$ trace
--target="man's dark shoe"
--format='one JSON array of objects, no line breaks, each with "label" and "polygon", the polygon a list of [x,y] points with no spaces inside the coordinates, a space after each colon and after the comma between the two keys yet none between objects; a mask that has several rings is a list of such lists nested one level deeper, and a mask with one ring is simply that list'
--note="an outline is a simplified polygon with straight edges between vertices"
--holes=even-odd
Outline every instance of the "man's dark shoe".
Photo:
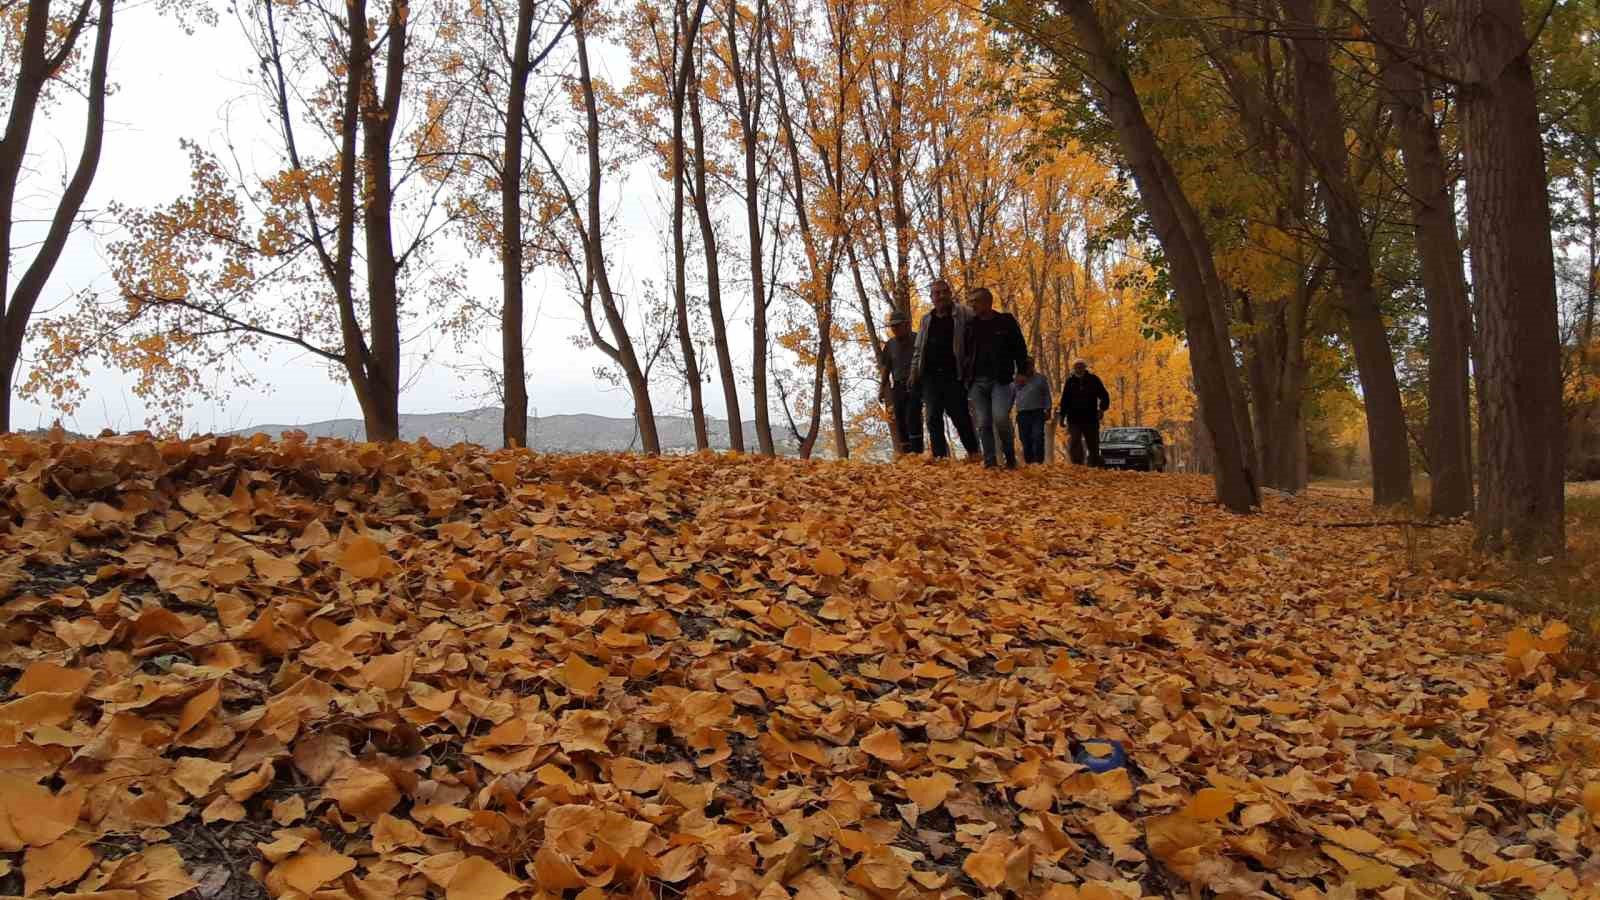
[{"label": "man's dark shoe", "polygon": [[1006,461],[1006,468],[1014,470],[1018,468],[1018,463],[1015,457],[1009,457]]}]

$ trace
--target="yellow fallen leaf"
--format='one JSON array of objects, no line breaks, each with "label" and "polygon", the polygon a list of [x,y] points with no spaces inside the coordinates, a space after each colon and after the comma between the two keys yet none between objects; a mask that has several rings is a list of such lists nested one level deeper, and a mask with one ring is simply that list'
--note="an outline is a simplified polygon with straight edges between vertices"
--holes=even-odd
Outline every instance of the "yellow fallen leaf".
[{"label": "yellow fallen leaf", "polygon": [[25,882],[24,893],[32,897],[45,890],[69,885],[78,881],[95,861],[95,855],[81,838],[65,837],[42,847],[30,848],[25,856],[22,867]]},{"label": "yellow fallen leaf", "polygon": [[537,884],[543,891],[558,894],[566,890],[586,887],[587,883],[569,858],[545,844],[536,851],[532,866],[532,870]]},{"label": "yellow fallen leaf", "polygon": [[72,718],[80,696],[77,692],[59,693],[41,692],[32,694],[4,703],[0,703],[0,725],[12,726],[20,729],[64,725]]},{"label": "yellow fallen leaf", "polygon": [[1600,782],[1589,782],[1582,791],[1582,802],[1584,807],[1591,816],[1600,817]]},{"label": "yellow fallen leaf", "polygon": [[186,702],[181,712],[174,738],[182,737],[197,725],[220,704],[220,682],[213,682],[210,687],[191,698]]},{"label": "yellow fallen leaf", "polygon": [[844,575],[846,570],[845,560],[836,552],[831,549],[823,549],[812,559],[812,568],[818,575],[837,577]]},{"label": "yellow fallen leaf", "polygon": [[986,845],[985,849],[971,853],[964,860],[962,868],[977,883],[992,890],[1004,883],[1007,875],[1006,856],[1001,847],[994,845]]},{"label": "yellow fallen leaf", "polygon": [[922,812],[928,812],[938,808],[955,788],[957,783],[953,777],[943,772],[937,772],[929,776],[905,779],[904,786],[907,794]]},{"label": "yellow fallen leaf", "polygon": [[1340,863],[1348,872],[1350,885],[1359,889],[1374,890],[1386,887],[1394,883],[1400,876],[1396,868],[1350,851],[1336,844],[1326,843],[1321,846],[1322,851]]},{"label": "yellow fallen leaf", "polygon": [[82,789],[68,789],[57,795],[31,780],[0,771],[0,852],[14,852],[30,847],[41,847],[55,842],[75,826],[83,807],[86,795]]},{"label": "yellow fallen leaf", "polygon": [[886,729],[879,729],[862,738],[859,743],[860,748],[865,752],[886,762],[893,763],[902,761],[905,757],[898,730],[891,727]]},{"label": "yellow fallen leaf", "polygon": [[407,651],[398,653],[375,656],[362,668],[361,679],[366,685],[384,690],[401,690],[410,679],[415,665],[415,655]]},{"label": "yellow fallen leaf", "polygon": [[1540,634],[1536,643],[1536,648],[1545,653],[1554,655],[1562,653],[1565,649],[1571,634],[1571,628],[1566,622],[1558,621],[1546,627]]},{"label": "yellow fallen leaf", "polygon": [[1324,837],[1342,846],[1360,853],[1372,854],[1386,848],[1385,842],[1365,829],[1326,825],[1317,828]]},{"label": "yellow fallen leaf", "polygon": [[425,840],[424,834],[411,822],[385,813],[373,824],[372,835],[373,848],[383,854],[392,853],[401,848],[422,846]]},{"label": "yellow fallen leaf", "polygon": [[1143,822],[1148,848],[1153,856],[1188,880],[1195,880],[1196,850],[1207,846],[1220,839],[1220,833],[1216,827],[1204,823],[1185,813],[1146,818]]},{"label": "yellow fallen leaf", "polygon": [[374,579],[383,574],[390,562],[381,545],[371,537],[359,534],[346,545],[339,557],[338,565],[345,573],[356,579]]},{"label": "yellow fallen leaf", "polygon": [[1220,788],[1208,787],[1198,791],[1185,807],[1183,811],[1186,816],[1201,821],[1211,821],[1225,817],[1234,809],[1236,802],[1233,793]]},{"label": "yellow fallen leaf", "polygon": [[359,764],[350,764],[338,771],[324,786],[324,794],[335,801],[343,812],[358,819],[366,821],[376,821],[381,815],[390,811],[400,802],[402,796],[398,787],[386,773],[378,769]]},{"label": "yellow fallen leaf", "polygon": [[522,882],[512,878],[490,861],[480,856],[468,856],[455,870],[446,887],[446,900],[499,900],[523,887]]},{"label": "yellow fallen leaf", "polygon": [[808,669],[809,678],[813,686],[819,691],[828,695],[834,695],[844,691],[844,685],[837,679],[816,663],[810,663]]},{"label": "yellow fallen leaf", "polygon": [[1112,851],[1114,857],[1120,861],[1141,861],[1144,855],[1131,846],[1139,837],[1139,829],[1122,816],[1113,811],[1106,811],[1096,816],[1089,821],[1090,830],[1102,844]]},{"label": "yellow fallen leaf", "polygon": [[571,654],[559,670],[561,682],[570,690],[580,696],[592,696],[609,673],[606,669],[590,664],[582,657],[576,654]]},{"label": "yellow fallen leaf", "polygon": [[181,757],[173,769],[173,780],[191,796],[198,799],[209,794],[216,783],[233,769],[229,763],[212,761],[201,757]]},{"label": "yellow fallen leaf", "polygon": [[272,782],[274,775],[274,766],[272,762],[266,761],[253,771],[230,782],[225,789],[228,796],[234,800],[242,803],[266,788]]},{"label": "yellow fallen leaf", "polygon": [[880,603],[891,603],[898,599],[900,590],[897,580],[889,577],[874,578],[868,582],[868,595]]},{"label": "yellow fallen leaf", "polygon": [[93,672],[83,669],[70,669],[45,661],[31,663],[12,687],[12,692],[22,697],[37,693],[74,694],[83,691],[93,677]]},{"label": "yellow fallen leaf", "polygon": [[278,557],[263,553],[257,553],[251,557],[251,562],[257,574],[264,580],[270,583],[281,584],[291,581],[301,576],[299,564],[296,559]]},{"label": "yellow fallen leaf", "polygon": [[307,895],[315,893],[318,889],[352,871],[356,868],[356,862],[353,858],[325,848],[320,848],[293,856],[278,865],[275,871],[290,886]]},{"label": "yellow fallen leaf", "polygon": [[878,845],[864,853],[859,863],[847,873],[848,880],[883,895],[893,896],[904,887],[912,872],[911,864],[887,846]]},{"label": "yellow fallen leaf", "polygon": [[175,848],[167,844],[160,844],[122,858],[115,863],[105,887],[112,889],[132,889],[141,900],[169,900],[196,887],[197,883],[186,872],[183,860]]},{"label": "yellow fallen leaf", "polygon": [[275,801],[271,808],[271,814],[274,822],[280,825],[287,826],[295,824],[305,818],[307,810],[303,797],[298,793],[287,798]]}]

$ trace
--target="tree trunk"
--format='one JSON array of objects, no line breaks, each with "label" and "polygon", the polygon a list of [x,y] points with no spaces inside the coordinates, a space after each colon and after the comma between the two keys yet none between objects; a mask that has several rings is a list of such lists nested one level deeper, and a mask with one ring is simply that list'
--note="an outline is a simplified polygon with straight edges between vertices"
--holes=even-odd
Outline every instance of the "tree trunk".
[{"label": "tree trunk", "polygon": [[1283,0],[1294,28],[1295,71],[1305,104],[1319,114],[1310,117],[1309,148],[1322,189],[1328,233],[1329,253],[1340,290],[1340,305],[1346,315],[1365,407],[1372,461],[1374,504],[1383,506],[1410,502],[1412,495],[1409,446],[1393,357],[1375,285],[1370,243],[1363,222],[1360,196],[1351,180],[1344,122],[1335,88],[1326,34],[1316,16],[1314,0]]},{"label": "tree trunk", "polygon": [[[383,84],[380,92],[370,49],[360,53],[367,61],[362,109],[362,150],[365,193],[361,202],[369,310],[369,350],[366,367],[369,403],[364,410],[367,440],[385,442],[399,440],[399,373],[401,362],[398,271],[391,230],[394,197],[392,179],[392,141],[406,68],[406,46],[409,12],[406,0],[396,0],[389,15]],[[351,33],[361,45],[366,43],[366,29],[352,26]]]},{"label": "tree trunk", "polygon": [[87,89],[87,113],[79,159],[52,216],[49,228],[13,292],[9,292],[13,248],[14,202],[25,161],[35,113],[46,84],[66,62],[87,22],[90,0],[81,0],[82,5],[52,58],[44,53],[51,33],[48,0],[33,0],[28,6],[21,43],[20,58],[4,138],[0,145],[0,408],[0,434],[11,431],[12,388],[31,316],[48,280],[60,258],[75,221],[96,174],[103,143],[107,92],[109,52],[113,25],[113,0],[98,0],[98,25]]},{"label": "tree trunk", "polygon": [[672,219],[674,263],[674,292],[676,320],[682,366],[688,389],[696,450],[706,450],[710,447],[703,403],[703,388],[688,313],[684,219],[684,174],[685,146],[684,119],[687,87],[693,56],[691,48],[707,0],[697,0],[692,15],[687,12],[685,0],[677,0],[674,9],[674,70],[671,88],[672,142],[671,174],[674,196]]},{"label": "tree trunk", "polygon": [[[783,143],[790,165],[790,187],[795,205],[797,229],[801,235],[808,266],[808,301],[813,308],[817,326],[817,349],[814,367],[808,429],[799,441],[801,458],[810,459],[820,432],[822,395],[831,361],[832,293],[838,262],[838,252],[843,246],[842,235],[827,235],[831,244],[827,253],[822,252],[816,230],[812,228],[806,189],[806,169],[801,160],[795,123],[781,76],[774,75],[779,119],[782,127]],[[767,48],[774,72],[781,70],[777,39],[769,32]]]},{"label": "tree trunk", "polygon": [[[727,39],[728,66],[735,90],[743,155],[743,177],[752,287],[752,395],[754,422],[759,452],[769,457],[777,454],[771,428],[767,370],[768,336],[763,247],[763,222],[759,203],[760,187],[757,164],[761,113],[764,97],[763,67],[759,64],[768,21],[767,0],[756,0],[752,22],[753,35],[750,45],[754,50],[752,64],[747,70],[739,51],[738,24],[741,14],[737,0],[727,0],[724,20]],[[746,71],[753,77],[753,83],[747,86]]]},{"label": "tree trunk", "polygon": [[829,341],[829,353],[828,376],[835,458],[841,460],[849,458],[849,446],[844,417],[844,406],[836,359],[832,351],[832,341],[830,336]]},{"label": "tree trunk", "polygon": [[1563,554],[1565,548],[1563,474],[1565,435],[1549,199],[1536,91],[1519,0],[1460,0],[1455,30],[1465,75],[1460,99],[1472,271],[1482,346],[1483,421],[1482,493],[1478,517],[1478,538],[1489,549],[1507,548],[1524,558]]},{"label": "tree trunk", "polygon": [[1385,86],[1402,152],[1428,311],[1428,421],[1426,442],[1431,484],[1430,511],[1435,516],[1456,516],[1471,513],[1473,505],[1471,457],[1469,366],[1470,323],[1467,290],[1456,226],[1456,213],[1432,108],[1432,97],[1419,70],[1405,54],[1420,52],[1409,38],[1401,0],[1369,0],[1369,17],[1381,39],[1378,46]]},{"label": "tree trunk", "polygon": [[1169,262],[1174,289],[1183,311],[1201,420],[1217,459],[1214,477],[1218,500],[1235,512],[1248,512],[1260,504],[1248,417],[1240,414],[1243,403],[1231,347],[1220,338],[1214,306],[1221,301],[1207,290],[1206,268],[1213,267],[1210,244],[1205,235],[1184,227],[1184,219],[1198,219],[1154,136],[1130,77],[1108,39],[1094,7],[1086,0],[1057,0],[1068,9],[1087,67],[1106,107],[1122,149]]},{"label": "tree trunk", "polygon": [[597,100],[589,62],[586,18],[590,11],[590,0],[584,0],[583,7],[574,11],[573,25],[579,72],[579,82],[586,120],[586,152],[588,165],[587,224],[583,229],[586,267],[600,298],[607,324],[614,340],[619,363],[628,382],[643,451],[651,455],[660,454],[660,441],[646,374],[640,363],[610,284],[603,243],[602,193],[601,136]]},{"label": "tree trunk", "polygon": [[524,315],[521,177],[523,162],[523,122],[530,65],[533,15],[535,11],[535,0],[518,0],[518,14],[509,81],[500,187],[502,211],[501,235],[503,291],[501,325],[503,369],[503,443],[506,448],[527,447],[528,398],[523,340]]},{"label": "tree trunk", "polygon": [[701,112],[701,73],[696,68],[693,89],[688,96],[695,155],[693,199],[701,234],[707,272],[707,303],[713,334],[714,349],[717,357],[727,420],[730,449],[737,454],[745,452],[737,379],[731,355],[722,302],[718,241],[709,205],[704,127]]}]

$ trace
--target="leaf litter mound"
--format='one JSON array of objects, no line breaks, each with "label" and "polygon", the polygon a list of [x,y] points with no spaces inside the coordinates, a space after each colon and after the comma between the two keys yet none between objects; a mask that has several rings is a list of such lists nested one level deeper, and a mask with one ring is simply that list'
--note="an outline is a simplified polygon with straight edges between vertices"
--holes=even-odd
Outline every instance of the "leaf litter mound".
[{"label": "leaf litter mound", "polygon": [[[0,451],[0,893],[136,900],[275,897],[363,900],[432,894],[454,900],[571,896],[804,898],[991,895],[1116,898],[1212,892],[1232,896],[1596,896],[1600,875],[1600,685],[1570,661],[1565,627],[1462,598],[1462,582],[1419,562],[1395,529],[1326,528],[1370,514],[1356,501],[1271,498],[1263,515],[1237,518],[1209,505],[1207,481],[1055,467],[997,474],[959,465],[810,463],[719,457],[542,456],[474,448],[252,440],[46,442],[3,437]],[[1128,762],[1103,770],[1109,741],[1121,742]]]}]

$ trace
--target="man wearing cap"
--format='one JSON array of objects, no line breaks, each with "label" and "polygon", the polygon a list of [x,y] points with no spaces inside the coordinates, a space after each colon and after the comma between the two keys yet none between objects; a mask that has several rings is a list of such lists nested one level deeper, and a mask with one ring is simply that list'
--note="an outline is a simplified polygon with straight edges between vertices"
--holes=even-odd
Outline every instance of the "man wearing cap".
[{"label": "man wearing cap", "polygon": [[904,311],[896,309],[889,316],[888,320],[891,336],[882,347],[878,361],[880,384],[879,400],[890,410],[893,422],[893,438],[897,454],[921,454],[923,450],[923,404],[921,392],[912,388],[911,374],[916,342],[910,330],[910,318]]},{"label": "man wearing cap", "polygon": [[1074,363],[1073,369],[1062,388],[1058,413],[1059,422],[1069,428],[1069,456],[1074,464],[1082,465],[1085,461],[1085,443],[1088,451],[1088,465],[1098,466],[1102,463],[1099,447],[1099,427],[1101,418],[1110,405],[1109,394],[1103,382],[1089,370],[1086,361],[1080,359]]},{"label": "man wearing cap", "polygon": [[944,429],[944,420],[947,416],[954,425],[970,460],[978,458],[978,444],[958,363],[963,357],[965,335],[971,314],[966,307],[956,304],[949,283],[939,278],[930,287],[931,311],[924,316],[917,334],[910,381],[920,390],[925,406],[928,439],[935,459],[948,457],[950,452]]}]

